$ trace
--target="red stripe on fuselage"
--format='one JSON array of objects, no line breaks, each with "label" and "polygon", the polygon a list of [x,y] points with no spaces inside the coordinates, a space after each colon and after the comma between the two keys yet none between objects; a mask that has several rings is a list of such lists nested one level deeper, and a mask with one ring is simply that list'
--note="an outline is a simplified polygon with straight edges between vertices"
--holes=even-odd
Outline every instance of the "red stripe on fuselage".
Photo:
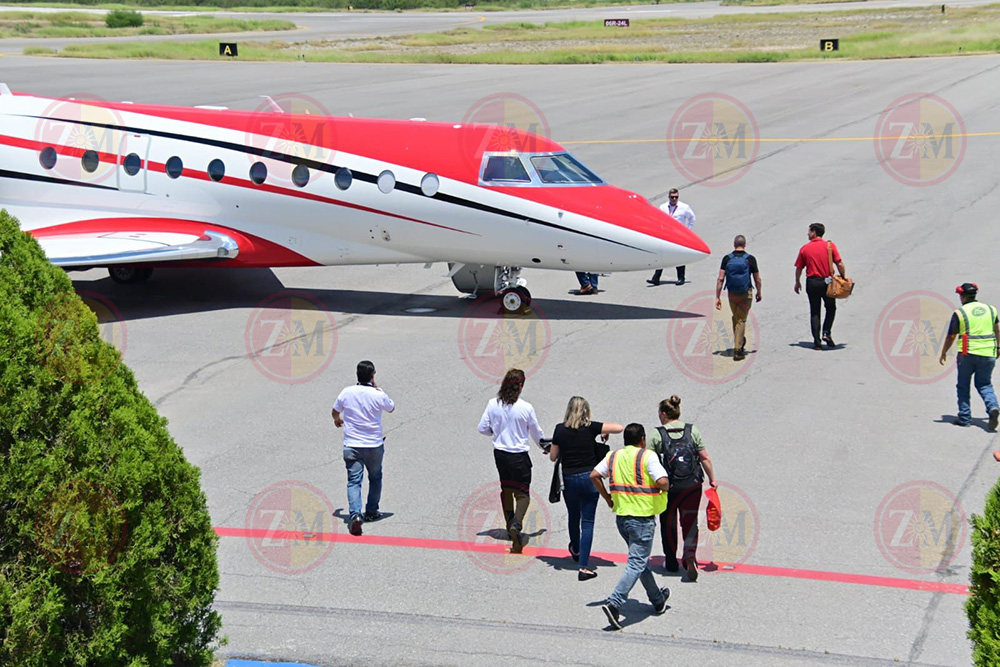
[{"label": "red stripe on fuselage", "polygon": [[[225,175],[219,182],[225,185],[230,185],[323,203],[331,204],[378,215],[382,215],[423,225],[460,233],[480,236],[476,233],[365,206],[302,191],[265,184],[258,185],[249,180]],[[7,135],[0,135],[0,143],[30,150],[40,150],[48,146],[53,147],[59,155],[82,156],[86,149],[60,145],[54,145]],[[213,181],[206,172],[184,167],[180,176],[207,182]],[[111,165],[117,165],[119,155],[98,152],[101,162]],[[145,161],[147,169],[160,173],[166,173],[165,164],[152,161]],[[325,172],[313,172],[314,174]]]}]

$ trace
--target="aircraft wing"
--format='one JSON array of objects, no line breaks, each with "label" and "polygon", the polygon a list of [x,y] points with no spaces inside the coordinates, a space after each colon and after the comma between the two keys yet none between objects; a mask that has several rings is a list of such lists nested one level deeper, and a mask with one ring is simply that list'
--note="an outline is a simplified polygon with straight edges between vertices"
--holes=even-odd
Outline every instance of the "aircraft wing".
[{"label": "aircraft wing", "polygon": [[[73,230],[70,224],[66,233],[59,233],[59,227],[51,228],[35,236],[48,258],[55,265],[69,268],[193,260],[234,259],[239,253],[239,246],[233,238],[219,231],[206,229],[200,233],[186,229],[182,231],[152,230],[145,228],[142,218],[128,221],[116,219],[112,229],[105,230],[93,229],[84,232]],[[162,228],[162,224],[154,226]]]}]

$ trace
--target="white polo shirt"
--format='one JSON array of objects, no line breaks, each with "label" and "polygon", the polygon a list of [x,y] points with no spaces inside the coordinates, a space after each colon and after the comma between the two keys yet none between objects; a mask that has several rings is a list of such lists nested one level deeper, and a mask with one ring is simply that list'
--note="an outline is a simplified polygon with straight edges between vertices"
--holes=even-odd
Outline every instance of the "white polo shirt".
[{"label": "white polo shirt", "polygon": [[393,401],[387,396],[383,390],[366,385],[353,385],[342,390],[333,405],[333,409],[341,413],[344,423],[344,447],[370,448],[377,447],[383,444],[381,412],[392,412],[395,406]]},{"label": "white polo shirt", "polygon": [[503,451],[513,453],[527,452],[529,448],[529,437],[537,443],[544,435],[536,416],[533,405],[519,398],[513,405],[501,404],[498,398],[493,398],[488,403],[478,427],[479,433],[492,436],[494,448]]},{"label": "white polo shirt", "polygon": [[679,201],[673,211],[670,210],[671,206],[668,200],[668,202],[660,206],[661,210],[667,213],[692,230],[696,220],[696,216],[690,206],[683,202]]}]

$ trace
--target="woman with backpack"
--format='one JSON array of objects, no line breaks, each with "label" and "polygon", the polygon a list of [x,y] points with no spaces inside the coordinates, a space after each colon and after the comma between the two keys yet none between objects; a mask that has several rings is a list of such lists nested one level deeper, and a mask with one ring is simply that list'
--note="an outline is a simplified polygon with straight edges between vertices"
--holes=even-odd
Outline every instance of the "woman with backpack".
[{"label": "woman with backpack", "polygon": [[667,510],[660,516],[662,542],[665,556],[665,567],[668,572],[679,572],[677,556],[677,524],[679,519],[684,543],[682,558],[690,581],[696,581],[698,576],[696,553],[698,534],[697,518],[701,499],[704,475],[708,476],[709,483],[712,488],[717,487],[712,461],[704,446],[701,434],[695,425],[681,421],[680,398],[675,395],[660,402],[658,414],[661,425],[652,431],[649,446],[660,458],[668,474],[669,485]]},{"label": "woman with backpack", "polygon": [[[590,479],[590,473],[608,452],[607,441],[609,434],[621,433],[624,429],[622,424],[592,421],[589,403],[583,397],[575,396],[569,400],[563,422],[555,427],[549,452],[550,460],[560,462],[564,486],[564,497],[568,512],[570,541],[568,549],[573,560],[579,563],[578,581],[585,581],[596,577],[598,573],[588,568],[593,536],[594,520],[599,497],[598,491]],[[596,442],[596,437],[601,437],[602,442]]]}]

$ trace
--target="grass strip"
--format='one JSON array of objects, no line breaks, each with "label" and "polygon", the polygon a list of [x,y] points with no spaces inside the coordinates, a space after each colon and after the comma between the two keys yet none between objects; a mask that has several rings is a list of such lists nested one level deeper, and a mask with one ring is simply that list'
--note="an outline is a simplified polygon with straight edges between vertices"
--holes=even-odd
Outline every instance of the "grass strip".
[{"label": "grass strip", "polygon": [[62,12],[37,12],[3,11],[0,15],[0,38],[69,38],[187,34],[212,34],[216,33],[293,30],[297,26],[290,21],[266,19],[243,20],[228,18],[218,18],[208,15],[173,17],[144,15],[144,26],[132,28],[107,28],[103,14],[72,11]]},{"label": "grass strip", "polygon": [[[239,59],[255,61],[287,61],[395,63],[582,64],[612,62],[722,63],[727,62],[769,62],[836,58],[875,59],[1000,52],[1000,5],[952,9],[942,16],[939,8],[907,8],[829,13],[719,16],[707,19],[663,19],[634,21],[631,28],[604,28],[602,22],[576,22],[536,25],[519,23],[416,35],[314,42],[241,42]],[[114,43],[68,45],[59,56],[102,58],[143,58],[205,60],[217,60],[217,42]],[[840,38],[839,52],[819,51],[820,39]]]}]

